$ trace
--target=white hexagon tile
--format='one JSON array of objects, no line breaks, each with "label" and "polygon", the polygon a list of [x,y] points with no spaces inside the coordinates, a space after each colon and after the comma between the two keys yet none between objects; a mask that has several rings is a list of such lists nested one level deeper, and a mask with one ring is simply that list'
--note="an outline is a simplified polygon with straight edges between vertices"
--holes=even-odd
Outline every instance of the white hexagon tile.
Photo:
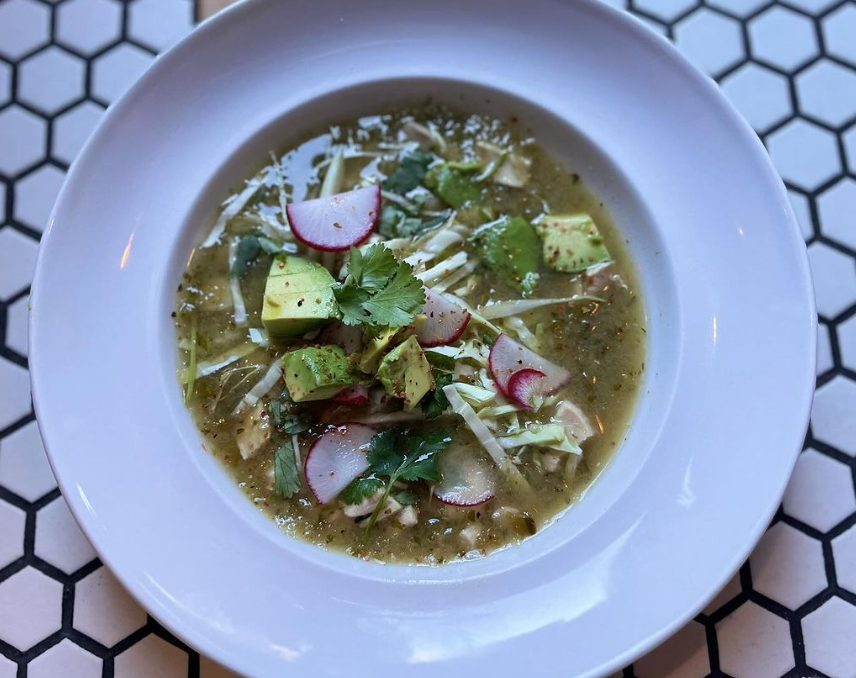
[{"label": "white hexagon tile", "polygon": [[[618,673],[626,678],[856,678],[856,189],[856,0],[608,0],[611,5],[635,13],[720,84],[724,93],[760,136],[784,180],[809,252],[821,320],[818,336],[818,385],[807,443],[773,524],[743,568],[691,623],[653,652]],[[227,0],[0,0],[0,678],[186,678],[240,678],[185,646],[145,614],[101,563],[73,520],[51,474],[32,413],[27,375],[27,295],[39,239],[66,171],[108,106],[166,49],[188,32],[196,16]]]}]

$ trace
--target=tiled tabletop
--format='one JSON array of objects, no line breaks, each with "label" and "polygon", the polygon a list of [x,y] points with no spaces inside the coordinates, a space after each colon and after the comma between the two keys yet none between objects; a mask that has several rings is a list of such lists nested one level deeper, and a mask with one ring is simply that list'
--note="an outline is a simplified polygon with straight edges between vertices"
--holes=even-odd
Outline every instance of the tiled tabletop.
[{"label": "tiled tabletop", "polygon": [[[741,678],[856,678],[856,219],[856,3],[852,0],[634,0],[629,9],[666,37],[715,80],[761,136],[788,187],[809,250],[821,319],[818,355],[818,387],[807,444],[774,523],[740,573],[698,617],[663,646],[624,670],[625,678],[701,678],[708,675]],[[29,284],[41,232],[68,166],[105,109],[167,47],[191,29],[195,14],[213,10],[228,0],[201,0],[198,8],[188,0],[0,0],[0,339],[0,605],[0,678],[196,678],[232,676],[178,641],[135,604],[103,566],[73,520],[50,472],[33,417],[27,375],[26,325]]]}]

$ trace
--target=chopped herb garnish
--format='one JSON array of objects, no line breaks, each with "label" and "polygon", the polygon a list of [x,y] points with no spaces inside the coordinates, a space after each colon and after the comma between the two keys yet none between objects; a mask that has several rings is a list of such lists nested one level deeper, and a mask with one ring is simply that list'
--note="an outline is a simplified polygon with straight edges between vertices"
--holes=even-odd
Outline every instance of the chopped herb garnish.
[{"label": "chopped herb garnish", "polygon": [[241,237],[238,243],[236,251],[235,260],[231,270],[231,274],[239,277],[244,275],[256,260],[261,251],[262,247],[257,236],[246,235]]},{"label": "chopped herb garnish", "polygon": [[373,474],[369,474],[358,478],[351,482],[343,491],[339,498],[346,504],[353,505],[359,504],[365,499],[372,496],[385,487],[384,481]]},{"label": "chopped herb garnish", "polygon": [[276,450],[274,461],[274,469],[275,491],[277,495],[286,498],[290,498],[300,490],[300,481],[297,466],[294,448],[290,442],[285,441]]},{"label": "chopped herb garnish", "polygon": [[404,489],[394,494],[392,498],[400,504],[405,506],[418,504],[419,500],[419,496],[413,489]]},{"label": "chopped herb garnish", "polygon": [[443,480],[438,465],[438,454],[448,446],[452,439],[445,430],[405,430],[400,433],[393,429],[387,429],[375,435],[370,442],[367,458],[370,465],[369,472],[375,476],[388,477],[384,492],[367,522],[363,537],[363,542],[377,519],[391,492],[393,486],[399,479],[407,481],[417,481],[422,480],[434,483]]},{"label": "chopped herb garnish", "polygon": [[449,403],[442,389],[453,381],[453,375],[447,372],[435,372],[435,389],[426,395],[423,399],[423,410],[427,418],[432,419],[437,417],[445,411],[449,407]]},{"label": "chopped herb garnish", "polygon": [[344,323],[348,325],[366,324],[372,326],[384,326],[397,327],[409,324],[424,305],[425,298],[421,282],[416,278],[410,265],[395,258],[391,252],[380,243],[367,248],[364,252],[352,247],[347,268],[348,274],[344,282],[334,289]]},{"label": "chopped herb garnish", "polygon": [[399,194],[404,194],[420,185],[424,179],[429,165],[433,160],[432,154],[414,150],[403,157],[398,168],[382,183],[385,190]]}]

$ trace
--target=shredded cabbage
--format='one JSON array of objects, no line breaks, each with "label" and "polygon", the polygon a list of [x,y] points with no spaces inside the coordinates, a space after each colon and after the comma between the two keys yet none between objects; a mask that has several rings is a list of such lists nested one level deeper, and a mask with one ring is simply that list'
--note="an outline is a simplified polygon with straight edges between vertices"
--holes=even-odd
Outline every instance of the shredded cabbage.
[{"label": "shredded cabbage", "polygon": [[531,332],[522,320],[517,317],[510,317],[503,320],[503,325],[511,331],[515,333],[524,345],[531,350],[536,352],[540,352],[540,342],[537,336]]},{"label": "shredded cabbage", "polygon": [[248,330],[249,340],[253,343],[266,348],[269,344],[269,338],[265,330],[258,328],[249,328]]},{"label": "shredded cabbage", "polygon": [[426,286],[430,287],[453,272],[467,263],[468,259],[467,253],[463,251],[459,251],[452,256],[438,263],[430,269],[416,275]]},{"label": "shredded cabbage", "polygon": [[261,398],[265,396],[275,385],[282,376],[282,369],[280,363],[280,356],[277,356],[273,361],[265,374],[260,381],[255,384],[239,403],[232,414],[237,415],[247,406],[255,406]]},{"label": "shredded cabbage", "polygon": [[496,399],[496,392],[478,386],[457,382],[453,384],[458,392],[465,401],[474,407],[481,408]]},{"label": "shredded cabbage", "polygon": [[218,244],[221,237],[229,221],[244,209],[246,205],[253,197],[262,185],[261,181],[255,179],[249,181],[243,191],[235,196],[223,209],[209,234],[200,246],[203,249]]},{"label": "shredded cabbage", "polygon": [[474,272],[478,265],[476,261],[471,261],[447,277],[442,280],[432,287],[433,290],[440,292],[446,291],[451,286],[457,283],[464,278]]},{"label": "shredded cabbage", "polygon": [[582,450],[574,437],[569,434],[563,426],[556,424],[543,424],[533,423],[519,433],[499,439],[498,444],[505,449],[512,449],[529,445],[546,448],[577,455],[582,455]]},{"label": "shredded cabbage", "polygon": [[[212,374],[250,354],[258,348],[254,343],[247,342],[228,350],[206,361],[201,361],[196,363],[195,378],[198,379]],[[187,383],[190,379],[191,370],[188,368],[181,371],[180,378],[183,383]]]},{"label": "shredded cabbage", "polygon": [[517,406],[509,403],[509,404],[498,405],[493,407],[488,407],[480,410],[478,414],[481,419],[493,419],[497,418],[518,412],[521,409]]},{"label": "shredded cabbage", "polygon": [[240,326],[246,324],[247,320],[246,310],[240,284],[240,278],[232,273],[236,258],[239,238],[235,238],[230,242],[228,263],[230,273],[229,280],[234,309],[234,320],[236,324]]},{"label": "shredded cabbage", "polygon": [[529,312],[543,306],[582,301],[603,301],[603,299],[586,295],[575,295],[571,297],[543,299],[524,299],[505,301],[495,303],[484,306],[480,309],[481,314],[488,319],[497,319]]}]

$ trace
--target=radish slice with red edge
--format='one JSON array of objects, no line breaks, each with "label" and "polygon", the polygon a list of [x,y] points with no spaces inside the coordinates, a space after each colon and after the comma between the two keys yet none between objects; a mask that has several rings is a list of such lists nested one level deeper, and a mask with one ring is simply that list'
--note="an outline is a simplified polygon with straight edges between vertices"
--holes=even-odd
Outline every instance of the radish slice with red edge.
[{"label": "radish slice with red edge", "polygon": [[493,469],[473,448],[463,447],[455,447],[441,453],[438,464],[444,480],[433,488],[433,495],[445,504],[463,507],[472,507],[486,502],[495,496],[495,487]]},{"label": "radish slice with red edge", "polygon": [[381,203],[381,190],[379,184],[326,197],[288,204],[286,208],[289,223],[296,238],[303,243],[315,249],[323,251],[344,251],[363,242],[376,228],[379,218]]},{"label": "radish slice with red edge", "polygon": [[307,453],[304,465],[304,472],[308,486],[319,503],[326,504],[333,500],[347,485],[369,468],[367,457],[368,445],[375,433],[373,428],[361,424],[352,423],[333,427],[316,439]]},{"label": "radish slice with red edge", "polygon": [[416,337],[420,345],[424,347],[432,347],[451,343],[460,338],[469,323],[471,316],[469,311],[462,308],[442,295],[434,292],[428,288],[424,288],[426,299],[422,312],[426,316],[424,320],[420,319],[417,325]]},{"label": "radish slice with red edge", "polygon": [[361,384],[357,384],[348,388],[333,396],[332,401],[338,404],[355,407],[367,404],[369,401],[368,388]]},{"label": "radish slice with red edge", "polygon": [[510,378],[507,385],[510,398],[515,402],[523,407],[530,409],[535,409],[535,398],[539,396],[544,392],[541,383],[546,376],[543,372],[529,368],[524,368],[514,373]]},{"label": "radish slice with red edge", "polygon": [[317,343],[322,344],[333,344],[341,347],[346,354],[352,354],[360,351],[362,346],[363,329],[359,326],[349,326],[339,321],[335,321],[322,329],[317,338]]},{"label": "radish slice with red edge", "polygon": [[570,372],[540,356],[512,339],[508,335],[500,334],[492,344],[489,356],[489,367],[491,375],[502,393],[507,397],[513,397],[509,390],[509,382],[513,374],[523,369],[529,369],[536,370],[544,374],[544,378],[538,381],[538,393],[542,395],[549,395],[565,385],[571,378]]}]

